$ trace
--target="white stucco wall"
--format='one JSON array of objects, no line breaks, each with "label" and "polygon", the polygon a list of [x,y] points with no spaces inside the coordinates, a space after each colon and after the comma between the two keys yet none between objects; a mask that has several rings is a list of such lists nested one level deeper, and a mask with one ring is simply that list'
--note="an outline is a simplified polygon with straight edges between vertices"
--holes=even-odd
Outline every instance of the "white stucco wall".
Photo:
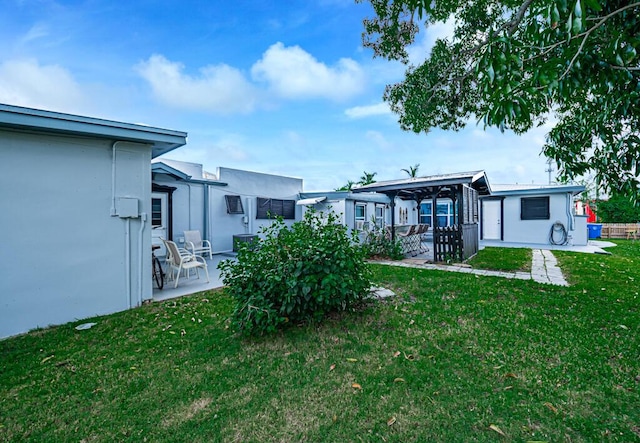
[{"label": "white stucco wall", "polygon": [[[211,186],[210,191],[210,238],[214,251],[228,251],[233,249],[233,234],[258,234],[262,227],[270,225],[272,221],[265,219],[256,219],[257,203],[257,197],[297,201],[300,192],[302,192],[303,183],[302,179],[221,167],[217,171],[218,180],[228,184],[224,187]],[[240,195],[245,214],[228,214],[224,195]],[[302,209],[296,205],[294,220],[285,220],[285,224],[290,225],[297,220],[301,219]],[[247,218],[248,224],[243,223],[243,216]]]},{"label": "white stucco wall", "polygon": [[[150,274],[150,220],[144,221],[144,231],[140,237],[141,218],[130,220],[130,265],[126,266],[128,244],[125,233],[127,220],[110,214],[112,203],[112,143],[108,141],[47,135],[40,135],[0,130],[0,199],[3,209],[0,219],[0,230],[3,234],[3,243],[0,252],[2,275],[0,282],[0,338],[27,331],[31,329],[124,310],[137,304],[139,298],[149,299],[152,293]],[[118,143],[116,157],[115,196],[139,199],[139,212],[150,214],[150,146]],[[142,254],[138,254],[139,238]],[[143,278],[139,281],[140,268]]]},{"label": "white stucco wall", "polygon": [[[551,194],[533,194],[509,196],[505,197],[503,203],[504,216],[503,225],[505,242],[513,242],[539,244],[549,244],[549,234],[552,226],[556,221],[560,221],[565,227],[569,231],[568,234],[573,236],[574,232],[569,230],[572,223],[571,217],[567,213],[567,198],[570,198],[567,193],[555,193]],[[521,220],[521,197],[542,197],[549,196],[550,219],[546,220]],[[573,205],[570,203],[570,209]]]},{"label": "white stucco wall", "polygon": [[[154,174],[153,182],[160,185],[175,187],[172,198],[173,209],[171,215],[173,219],[173,240],[180,246],[185,246],[181,241],[185,230],[200,230],[201,234],[211,242],[214,253],[226,252],[233,250],[233,234],[258,234],[261,228],[272,223],[270,220],[256,219],[257,198],[261,197],[296,201],[302,189],[302,179],[220,167],[217,172],[217,181],[226,183],[226,186],[197,182],[177,180],[168,174]],[[236,195],[241,197],[244,214],[228,214],[224,195]],[[184,172],[196,172],[193,164],[169,161],[168,164]],[[296,207],[296,220],[284,220],[289,225],[301,218],[302,211],[300,207]],[[192,176],[196,180],[202,181],[202,177]],[[205,209],[208,208],[208,216],[205,220]],[[184,165],[188,166],[192,169],[184,170]]]}]

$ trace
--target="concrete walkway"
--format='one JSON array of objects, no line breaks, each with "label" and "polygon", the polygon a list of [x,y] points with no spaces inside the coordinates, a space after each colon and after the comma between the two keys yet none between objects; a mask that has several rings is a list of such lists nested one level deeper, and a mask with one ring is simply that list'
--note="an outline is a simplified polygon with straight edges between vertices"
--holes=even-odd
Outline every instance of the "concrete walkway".
[{"label": "concrete walkway", "polygon": [[561,286],[569,286],[560,269],[557,265],[557,261],[550,250],[533,249],[531,272],[510,272],[474,269],[467,265],[447,265],[427,263],[419,259],[405,259],[401,261],[376,261],[372,263],[394,266],[455,272],[485,276],[492,276],[510,279],[533,280],[539,283],[549,284]]},{"label": "concrete walkway", "polygon": [[551,250],[537,249],[532,250],[533,254],[531,272],[531,278],[538,283],[545,283],[563,286],[569,286],[564,277],[561,270],[557,265],[557,261]]}]

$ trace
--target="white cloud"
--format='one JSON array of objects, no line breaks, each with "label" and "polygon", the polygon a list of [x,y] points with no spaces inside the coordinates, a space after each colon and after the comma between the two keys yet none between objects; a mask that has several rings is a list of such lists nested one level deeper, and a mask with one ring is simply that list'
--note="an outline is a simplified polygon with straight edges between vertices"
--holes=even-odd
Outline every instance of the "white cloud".
[{"label": "white cloud", "polygon": [[149,83],[156,97],[162,102],[180,108],[210,111],[222,114],[241,113],[251,112],[255,107],[258,92],[247,80],[239,70],[224,64],[206,66],[200,69],[199,76],[193,77],[184,73],[184,64],[168,61],[164,56],[156,54],[150,57],[148,61],[141,62],[134,69]]},{"label": "white cloud", "polygon": [[59,65],[40,65],[36,59],[7,60],[0,64],[0,102],[20,106],[67,112],[77,112],[83,108],[84,97],[79,85],[68,71]]},{"label": "white cloud", "polygon": [[350,118],[355,119],[368,117],[372,116],[383,115],[390,115],[391,111],[387,103],[383,102],[372,105],[351,107],[345,110],[345,115]]},{"label": "white cloud", "polygon": [[289,99],[318,98],[326,98],[337,101],[356,95],[362,91],[364,82],[364,73],[358,63],[351,59],[341,58],[335,66],[330,67],[320,62],[307,52],[298,46],[285,47],[280,41],[267,49],[260,60],[254,64],[251,71],[254,79],[258,81],[266,82],[272,91],[281,97]]},{"label": "white cloud", "polygon": [[392,145],[385,137],[381,132],[371,130],[366,132],[365,138],[381,149],[386,150],[391,149]]},{"label": "white cloud", "polygon": [[407,48],[410,63],[414,65],[420,65],[429,56],[434,45],[437,39],[450,39],[453,35],[455,27],[455,22],[453,16],[445,22],[440,22],[432,24],[425,28],[422,26],[418,35],[423,37],[411,46]]},{"label": "white cloud", "polygon": [[39,23],[31,27],[26,34],[22,38],[20,42],[24,44],[44,37],[46,37],[50,34],[47,26],[43,24]]}]

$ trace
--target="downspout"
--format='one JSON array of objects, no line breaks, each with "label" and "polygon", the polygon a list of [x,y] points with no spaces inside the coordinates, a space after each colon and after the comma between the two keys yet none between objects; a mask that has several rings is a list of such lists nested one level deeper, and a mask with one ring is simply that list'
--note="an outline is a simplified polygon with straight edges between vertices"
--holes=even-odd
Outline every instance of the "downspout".
[{"label": "downspout", "polygon": [[250,201],[250,197],[246,197],[247,218],[248,220],[247,227],[248,225],[248,233],[251,234],[253,233],[253,221],[252,217]]},{"label": "downspout", "polygon": [[131,299],[131,271],[130,267],[131,257],[131,250],[130,227],[130,218],[126,218],[125,231],[125,245],[126,249],[125,254],[125,269],[126,283],[127,305],[130,310],[132,308]]},{"label": "downspout", "polygon": [[142,289],[142,281],[144,276],[142,267],[143,261],[143,234],[145,227],[147,218],[147,214],[143,212],[140,215],[140,227],[138,235],[138,306],[142,305],[143,298]]},{"label": "downspout", "polygon": [[390,201],[391,215],[391,242],[395,242],[396,237],[395,232],[395,202],[396,194],[391,194],[389,195],[391,202]]},{"label": "downspout", "polygon": [[191,215],[192,209],[191,211],[192,206],[191,195],[191,184],[189,183],[187,183],[188,189],[188,203],[189,201],[188,210],[188,225],[189,229],[192,229],[191,222]]},{"label": "downspout", "polygon": [[203,237],[204,239],[209,240],[209,203],[209,185],[204,183],[204,205],[203,224],[204,228]]},{"label": "downspout", "polygon": [[572,196],[573,196],[571,192],[567,192],[566,205],[566,210],[568,219],[567,228],[568,226],[568,231],[574,231],[575,229],[573,215],[571,210],[572,202]]}]

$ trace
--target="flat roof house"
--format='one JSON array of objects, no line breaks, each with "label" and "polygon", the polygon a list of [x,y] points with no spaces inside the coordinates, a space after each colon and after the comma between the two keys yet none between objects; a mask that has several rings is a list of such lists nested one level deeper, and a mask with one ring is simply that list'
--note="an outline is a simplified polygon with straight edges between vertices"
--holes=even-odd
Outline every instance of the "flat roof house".
[{"label": "flat roof house", "polygon": [[0,197],[3,207],[0,223],[3,241],[0,251],[2,274],[0,281],[0,338],[22,333],[31,329],[128,309],[152,298],[151,257],[151,159],[186,144],[186,133],[178,131],[0,104]]}]

